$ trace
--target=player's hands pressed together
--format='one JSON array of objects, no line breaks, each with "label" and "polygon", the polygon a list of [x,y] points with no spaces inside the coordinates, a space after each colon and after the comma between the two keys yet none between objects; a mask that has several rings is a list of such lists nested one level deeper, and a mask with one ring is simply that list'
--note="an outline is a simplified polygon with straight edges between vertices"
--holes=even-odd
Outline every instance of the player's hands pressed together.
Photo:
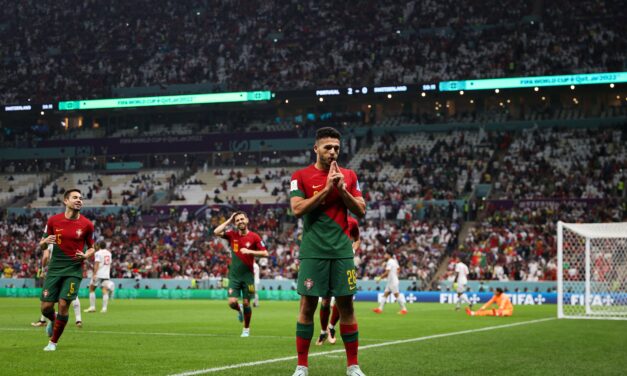
[{"label": "player's hands pressed together", "polygon": [[340,192],[344,191],[346,187],[346,184],[344,180],[344,176],[335,160],[331,164],[327,181],[327,187],[329,184],[329,179],[335,187],[337,187]]}]

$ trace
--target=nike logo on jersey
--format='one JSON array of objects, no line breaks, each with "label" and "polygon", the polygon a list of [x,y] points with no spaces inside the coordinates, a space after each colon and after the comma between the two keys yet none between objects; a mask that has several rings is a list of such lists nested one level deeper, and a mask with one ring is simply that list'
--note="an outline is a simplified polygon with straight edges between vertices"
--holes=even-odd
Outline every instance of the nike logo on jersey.
[{"label": "nike logo on jersey", "polygon": [[320,188],[323,184],[319,184],[321,185],[315,185],[311,187],[314,189]]}]

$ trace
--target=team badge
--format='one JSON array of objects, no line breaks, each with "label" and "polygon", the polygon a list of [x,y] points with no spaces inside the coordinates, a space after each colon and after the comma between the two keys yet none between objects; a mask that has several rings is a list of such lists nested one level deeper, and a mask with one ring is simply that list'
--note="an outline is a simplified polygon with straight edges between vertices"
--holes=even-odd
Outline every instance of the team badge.
[{"label": "team badge", "polygon": [[246,244],[246,248],[249,248],[251,244],[252,243],[248,242]]},{"label": "team badge", "polygon": [[83,233],[81,229],[79,229],[76,231],[77,237],[78,238],[80,238],[81,234]]},{"label": "team badge", "polygon": [[230,296],[233,292],[233,289],[231,288],[228,289],[228,293]]},{"label": "team badge", "polygon": [[314,283],[312,279],[309,278],[304,281],[304,286],[305,286],[307,290],[311,290],[314,285]]},{"label": "team badge", "polygon": [[46,288],[43,292],[43,294],[44,298],[48,296],[49,294],[48,290]]}]

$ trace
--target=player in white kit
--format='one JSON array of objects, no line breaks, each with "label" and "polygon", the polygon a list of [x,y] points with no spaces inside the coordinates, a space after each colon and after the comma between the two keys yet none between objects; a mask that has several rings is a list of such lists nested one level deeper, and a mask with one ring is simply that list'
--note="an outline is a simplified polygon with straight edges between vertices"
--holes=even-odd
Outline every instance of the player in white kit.
[{"label": "player in white kit", "polygon": [[99,245],[99,249],[94,256],[94,269],[89,287],[90,291],[89,297],[90,299],[90,307],[84,311],[87,312],[96,312],[96,296],[95,289],[100,286],[102,290],[102,306],[101,313],[106,313],[109,299],[109,293],[108,291],[111,286],[110,276],[110,272],[112,260],[112,256],[110,251],[106,249],[106,243],[102,241]]},{"label": "player in white kit", "polygon": [[260,282],[260,268],[256,260],[253,264],[254,270],[254,277],[255,293],[253,303],[253,307],[258,307],[259,305],[259,294],[258,294]]},{"label": "player in white kit", "polygon": [[468,304],[471,309],[473,305],[465,293],[466,287],[467,281],[468,283],[467,277],[469,273],[469,268],[461,259],[457,258],[454,271],[455,275],[453,286],[457,293],[458,298],[456,305],[456,310],[459,310],[462,302]]},{"label": "player in white kit", "polygon": [[400,266],[394,255],[393,251],[389,250],[385,254],[386,264],[384,273],[381,276],[374,278],[377,283],[382,279],[387,278],[387,284],[383,294],[379,300],[379,306],[372,311],[379,314],[383,312],[383,309],[386,301],[390,294],[394,295],[401,308],[401,309],[398,313],[403,315],[407,314],[406,303],[404,295],[399,293],[399,277]]}]

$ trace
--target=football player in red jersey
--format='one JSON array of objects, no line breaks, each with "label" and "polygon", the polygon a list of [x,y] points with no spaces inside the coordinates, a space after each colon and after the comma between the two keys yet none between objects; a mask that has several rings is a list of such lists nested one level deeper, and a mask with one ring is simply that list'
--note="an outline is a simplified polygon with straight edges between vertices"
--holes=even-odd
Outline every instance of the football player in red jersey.
[{"label": "football player in red jersey", "polygon": [[[43,315],[50,320],[47,326],[46,330],[50,340],[44,351],[55,351],[57,343],[63,332],[68,320],[69,305],[77,296],[83,274],[83,262],[94,255],[94,224],[79,213],[82,207],[82,195],[78,189],[70,189],[64,193],[65,212],[52,216],[48,219],[46,229],[47,237],[42,238],[40,245],[41,249],[47,248],[49,244],[54,245],[48,265],[48,271],[43,286],[41,298],[41,310]],[[58,302],[58,311],[55,315],[54,304]],[[86,245],[88,249],[83,253]]]},{"label": "football player in red jersey", "polygon": [[314,330],[313,317],[320,297],[334,296],[340,313],[340,332],[345,346],[347,357],[347,376],[364,376],[358,364],[358,329],[353,306],[353,296],[357,290],[357,281],[348,222],[348,210],[360,218],[365,216],[366,205],[361,193],[355,172],[349,169],[340,168],[337,163],[340,150],[340,133],[332,127],[318,129],[314,146],[316,163],[293,173],[290,185],[290,203],[292,211],[296,217],[302,217],[304,221],[303,235],[299,253],[300,265],[298,274],[297,291],[301,295],[299,316],[297,321],[296,342],[298,361],[294,376],[308,376],[308,353]]},{"label": "football player in red jersey", "polygon": [[[249,329],[252,312],[250,305],[250,300],[255,295],[254,272],[254,261],[255,257],[268,257],[268,252],[260,236],[256,233],[248,229],[249,220],[245,212],[241,211],[237,211],[231,215],[229,219],[215,228],[214,235],[221,237],[229,241],[231,248],[231,262],[228,275],[229,283],[228,287],[229,305],[232,309],[238,312],[238,318],[240,322],[244,322],[244,328],[241,337],[249,337],[250,333]],[[235,224],[236,230],[225,230],[231,223]],[[241,308],[237,300],[241,295],[243,305]]]}]

